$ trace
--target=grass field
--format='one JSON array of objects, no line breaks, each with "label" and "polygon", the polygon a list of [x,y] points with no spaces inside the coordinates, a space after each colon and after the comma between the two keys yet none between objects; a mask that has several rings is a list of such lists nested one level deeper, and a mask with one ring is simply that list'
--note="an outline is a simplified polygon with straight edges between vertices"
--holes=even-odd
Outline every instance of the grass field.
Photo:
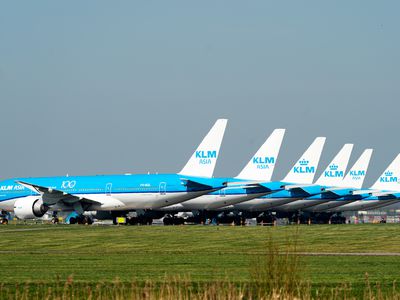
[{"label": "grass field", "polygon": [[271,243],[283,251],[300,253],[301,274],[302,279],[310,283],[313,288],[332,287],[348,283],[355,289],[363,289],[365,282],[365,276],[367,272],[370,282],[380,282],[383,288],[391,288],[393,281],[400,279],[400,226],[395,224],[361,224],[357,225],[327,225],[267,227],[197,226],[120,226],[14,225],[0,226],[0,282],[4,284],[14,284],[28,281],[35,282],[49,282],[60,276],[62,281],[72,275],[75,282],[87,282],[112,281],[117,277],[123,282],[152,280],[162,282],[166,277],[181,276],[197,282],[209,282],[219,280],[228,280],[232,282],[248,282],[259,258],[267,255],[267,250]]}]

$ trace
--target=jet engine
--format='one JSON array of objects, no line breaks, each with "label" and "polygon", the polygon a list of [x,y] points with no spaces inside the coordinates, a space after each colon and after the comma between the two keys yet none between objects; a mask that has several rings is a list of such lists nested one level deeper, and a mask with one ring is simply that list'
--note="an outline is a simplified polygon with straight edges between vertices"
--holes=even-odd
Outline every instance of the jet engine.
[{"label": "jet engine", "polygon": [[43,200],[39,198],[28,199],[24,198],[26,199],[19,199],[15,201],[14,208],[14,212],[16,217],[20,219],[30,219],[39,218],[43,216],[48,210],[49,209],[47,205],[43,203]]}]

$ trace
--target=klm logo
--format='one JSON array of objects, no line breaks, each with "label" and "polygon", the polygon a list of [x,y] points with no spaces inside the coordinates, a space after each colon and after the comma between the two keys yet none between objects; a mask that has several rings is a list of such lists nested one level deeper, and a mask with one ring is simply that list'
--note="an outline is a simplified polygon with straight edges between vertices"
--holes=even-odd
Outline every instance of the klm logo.
[{"label": "klm logo", "polygon": [[360,176],[365,176],[365,170],[361,170],[355,171],[351,170],[353,171],[350,171],[350,176],[354,176],[352,177],[357,176],[357,177]]},{"label": "klm logo", "polygon": [[10,186],[2,186],[0,187],[0,191],[12,191],[14,187],[13,185],[8,185]]},{"label": "klm logo", "polygon": [[272,164],[275,164],[275,158],[273,157],[253,157],[253,164],[257,165],[257,169],[268,169],[271,167],[268,165]]},{"label": "klm logo", "polygon": [[196,158],[216,158],[217,156],[217,151],[206,151],[198,150],[200,151],[196,151]]},{"label": "klm logo", "polygon": [[315,173],[315,167],[311,166],[310,168],[309,163],[309,161],[304,159],[302,159],[299,163],[300,166],[296,166],[293,168],[293,172],[296,173]]},{"label": "klm logo", "polygon": [[217,151],[207,151],[199,150],[195,152],[195,157],[199,159],[199,164],[210,164],[212,163],[211,159],[214,158],[216,159],[217,157]]},{"label": "klm logo", "polygon": [[17,191],[24,190],[25,188],[24,186],[20,185],[10,185],[6,186],[0,186],[0,191]]},{"label": "klm logo", "polygon": [[365,177],[366,173],[366,171],[364,170],[350,170],[350,172],[349,173],[352,178],[352,180],[360,180]]},{"label": "klm logo", "polygon": [[333,178],[340,178],[344,176],[344,172],[339,170],[338,171],[338,166],[334,164],[333,164],[329,166],[329,170],[324,172],[324,176],[326,177]]},{"label": "klm logo", "polygon": [[389,171],[388,171],[383,174],[385,175],[380,177],[380,182],[385,183],[391,183],[396,182],[394,183],[398,182],[398,178],[395,176],[393,176],[393,172]]}]

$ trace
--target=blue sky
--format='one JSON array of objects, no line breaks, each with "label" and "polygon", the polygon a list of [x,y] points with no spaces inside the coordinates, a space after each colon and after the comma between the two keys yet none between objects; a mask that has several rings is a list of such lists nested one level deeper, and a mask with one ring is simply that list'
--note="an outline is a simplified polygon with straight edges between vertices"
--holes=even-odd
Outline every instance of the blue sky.
[{"label": "blue sky", "polygon": [[316,135],[328,136],[321,164],[321,171],[345,142],[355,142],[353,161],[367,146],[375,149],[367,182],[371,184],[400,150],[398,135],[398,121],[400,93],[400,23],[398,16],[400,3],[396,1],[195,1],[2,1],[0,5],[0,122],[1,137],[0,177],[134,172],[174,172],[179,171],[217,117],[230,118],[216,176],[235,176],[274,128],[283,127],[288,129],[274,178],[281,179]]}]

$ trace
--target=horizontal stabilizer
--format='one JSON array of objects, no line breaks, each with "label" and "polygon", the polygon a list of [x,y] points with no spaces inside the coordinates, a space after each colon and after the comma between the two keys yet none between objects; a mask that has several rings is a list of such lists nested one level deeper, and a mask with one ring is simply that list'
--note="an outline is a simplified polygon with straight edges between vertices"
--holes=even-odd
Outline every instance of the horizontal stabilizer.
[{"label": "horizontal stabilizer", "polygon": [[283,187],[281,182],[261,182],[257,184],[260,186],[266,188],[272,191],[276,191],[283,190]]},{"label": "horizontal stabilizer", "polygon": [[283,189],[282,183],[273,181],[274,182],[269,182],[249,181],[239,181],[237,182],[227,182],[227,187],[237,188],[248,189],[257,189],[264,188],[269,191],[278,191]]},{"label": "horizontal stabilizer", "polygon": [[288,191],[296,189],[300,189],[315,186],[312,184],[306,184],[302,185],[287,185],[283,188]]},{"label": "horizontal stabilizer", "polygon": [[325,191],[320,195],[325,199],[335,199],[341,197],[346,195],[341,195],[335,192],[331,191]]},{"label": "horizontal stabilizer", "polygon": [[371,196],[376,197],[387,197],[392,199],[400,197],[400,194],[398,193],[382,192],[373,192],[371,195]]},{"label": "horizontal stabilizer", "polygon": [[370,195],[375,192],[380,192],[380,190],[375,190],[365,189],[363,190],[359,190],[351,191],[351,193],[349,194],[354,195],[361,195],[370,194]]},{"label": "horizontal stabilizer", "polygon": [[307,186],[294,188],[289,190],[290,194],[291,192],[292,197],[304,196],[305,197],[314,195],[319,194],[322,192],[321,189],[321,187],[317,185],[310,185],[312,186]]},{"label": "horizontal stabilizer", "polygon": [[341,197],[351,194],[353,190],[351,189],[338,187],[336,188],[332,188],[324,189],[323,193],[325,196],[325,198],[330,195],[334,198]]},{"label": "horizontal stabilizer", "polygon": [[222,188],[226,186],[226,184],[222,185],[221,185],[217,187],[212,184],[212,181],[206,179],[204,181],[199,178],[195,180],[185,178],[181,178],[181,180],[182,184],[188,188],[193,189],[202,189],[200,190],[209,189],[215,189]]}]

